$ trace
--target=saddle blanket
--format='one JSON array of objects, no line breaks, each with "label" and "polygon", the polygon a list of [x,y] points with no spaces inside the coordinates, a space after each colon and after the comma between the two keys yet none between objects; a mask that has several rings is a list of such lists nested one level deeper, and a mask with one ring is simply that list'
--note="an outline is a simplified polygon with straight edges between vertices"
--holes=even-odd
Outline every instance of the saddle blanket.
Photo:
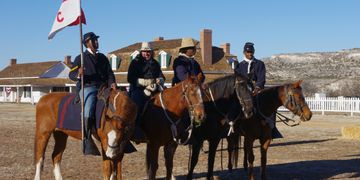
[{"label": "saddle blanket", "polygon": [[[63,97],[60,102],[58,111],[58,115],[57,128],[62,129],[78,131],[82,130],[81,129],[81,103],[78,103],[74,104],[75,93],[71,93],[70,94]],[[105,106],[103,102],[101,101],[97,101],[96,108],[96,129],[100,128],[101,116]]]}]

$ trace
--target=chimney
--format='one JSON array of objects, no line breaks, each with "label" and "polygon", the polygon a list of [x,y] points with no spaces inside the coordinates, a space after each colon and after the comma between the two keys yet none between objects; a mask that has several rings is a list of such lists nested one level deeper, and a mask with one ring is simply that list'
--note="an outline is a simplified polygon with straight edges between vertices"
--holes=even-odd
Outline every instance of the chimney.
[{"label": "chimney", "polygon": [[66,57],[65,55],[64,62],[65,64],[69,66],[73,63],[71,61],[71,57],[72,56],[68,55]]},{"label": "chimney", "polygon": [[230,43],[225,43],[219,46],[224,50],[222,51],[226,54],[230,54]]},{"label": "chimney", "polygon": [[202,59],[204,64],[207,65],[212,65],[212,30],[208,29],[204,29],[200,31],[200,44]]},{"label": "chimney", "polygon": [[165,38],[160,36],[155,38],[154,37],[154,41],[163,41],[164,39]]},{"label": "chimney", "polygon": [[10,58],[10,62],[9,66],[16,65],[17,63],[17,59],[16,58],[12,58],[11,60]]}]

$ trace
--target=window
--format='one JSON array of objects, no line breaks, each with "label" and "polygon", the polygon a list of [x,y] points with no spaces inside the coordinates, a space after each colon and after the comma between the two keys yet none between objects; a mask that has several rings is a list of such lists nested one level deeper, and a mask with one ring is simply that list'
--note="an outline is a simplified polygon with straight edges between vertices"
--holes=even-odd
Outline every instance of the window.
[{"label": "window", "polygon": [[158,60],[162,69],[165,69],[169,67],[171,57],[168,53],[164,51],[160,51],[159,53]]},{"label": "window", "polygon": [[4,88],[2,87],[0,87],[0,97],[3,97],[4,95]]},{"label": "window", "polygon": [[110,64],[112,68],[113,71],[115,71],[120,67],[120,63],[121,59],[115,55],[113,53],[110,57]]},{"label": "window", "polygon": [[31,87],[23,87],[24,98],[30,98],[31,96]]},{"label": "window", "polygon": [[69,92],[69,87],[52,87],[52,92]]}]

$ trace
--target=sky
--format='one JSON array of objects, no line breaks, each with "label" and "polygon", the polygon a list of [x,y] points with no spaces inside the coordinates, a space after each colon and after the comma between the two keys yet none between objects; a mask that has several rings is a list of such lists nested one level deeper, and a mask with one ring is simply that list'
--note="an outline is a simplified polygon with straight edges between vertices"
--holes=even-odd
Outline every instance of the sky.
[{"label": "sky", "polygon": [[[311,52],[328,52],[360,47],[360,0],[354,0],[254,0],[183,0],[179,1],[163,0],[83,0],[82,5],[88,24],[83,26],[83,33],[92,31],[99,35],[100,52],[104,54],[137,42],[151,41],[156,37],[162,36],[166,39],[173,39],[185,37],[192,37],[199,40],[200,30],[205,29],[212,29],[213,46],[219,46],[224,43],[231,43],[231,53],[242,57],[242,50],[244,43],[249,41],[255,44],[255,57],[260,58],[269,57],[273,54]],[[64,56],[69,55],[73,58],[80,53],[79,27],[68,27],[61,31],[50,42],[47,38],[52,26],[55,16],[61,5],[61,0],[7,0],[1,2],[0,11],[0,33],[1,37],[0,50],[0,70],[8,66],[10,58],[16,58],[18,63],[25,63],[58,60],[64,60]]]}]

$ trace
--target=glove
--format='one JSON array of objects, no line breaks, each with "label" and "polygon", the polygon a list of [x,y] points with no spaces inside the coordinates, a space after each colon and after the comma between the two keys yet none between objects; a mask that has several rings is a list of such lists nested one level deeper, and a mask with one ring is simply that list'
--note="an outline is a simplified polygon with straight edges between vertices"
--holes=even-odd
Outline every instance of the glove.
[{"label": "glove", "polygon": [[151,84],[147,86],[146,87],[144,90],[144,92],[146,96],[150,96],[152,92],[153,92],[157,89],[157,85],[154,83]]},{"label": "glove", "polygon": [[150,79],[138,78],[137,83],[138,86],[141,86],[146,87],[153,83],[153,79]]},{"label": "glove", "polygon": [[162,85],[163,87],[164,83],[164,78],[160,77],[158,78],[156,78],[156,84]]}]

